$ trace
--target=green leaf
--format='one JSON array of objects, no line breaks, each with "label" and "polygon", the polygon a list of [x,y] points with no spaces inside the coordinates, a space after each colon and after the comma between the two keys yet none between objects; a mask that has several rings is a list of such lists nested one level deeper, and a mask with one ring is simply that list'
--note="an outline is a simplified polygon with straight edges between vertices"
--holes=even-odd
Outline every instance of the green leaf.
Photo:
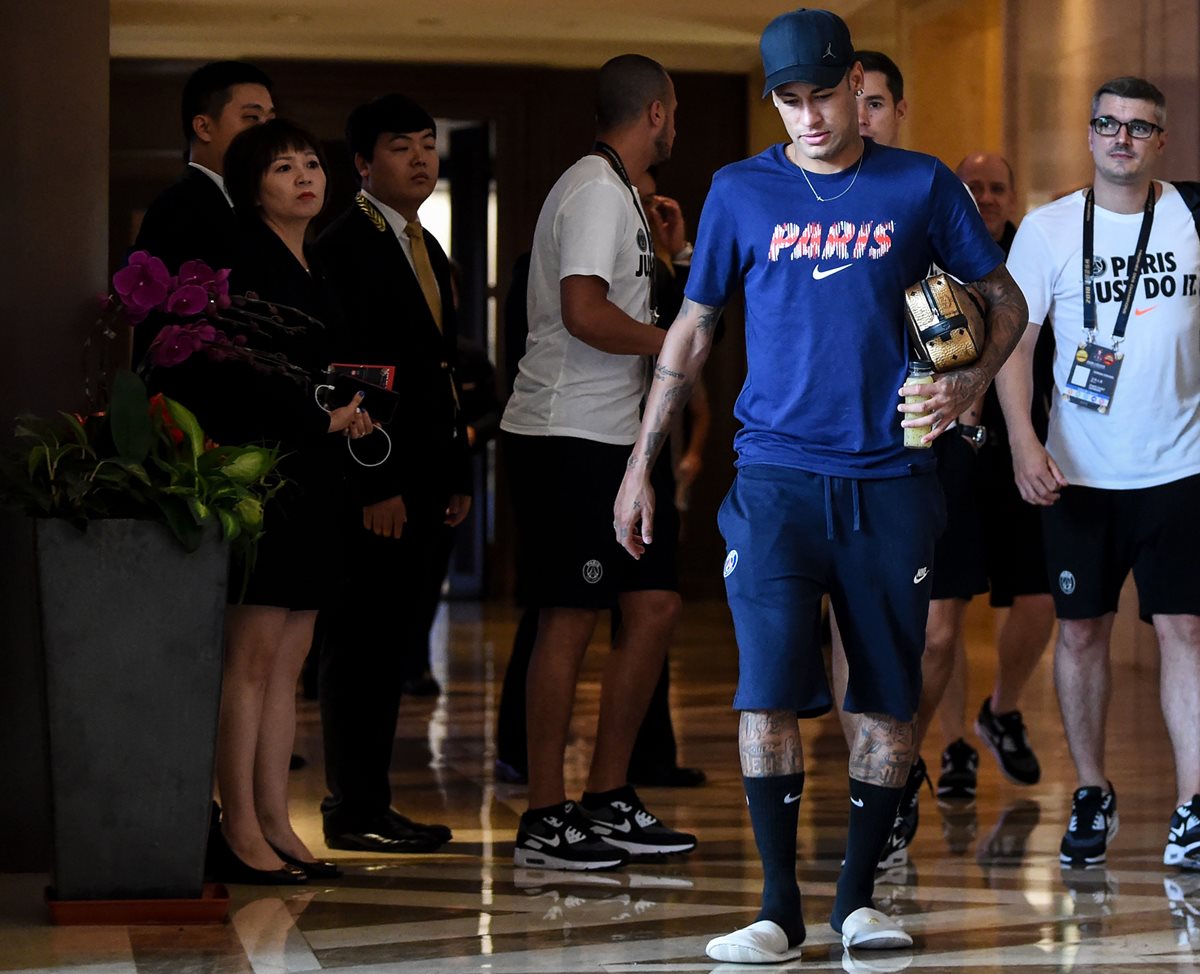
[{"label": "green leaf", "polygon": [[241,531],[241,527],[237,518],[230,512],[226,510],[219,510],[218,515],[222,528],[224,537],[227,541],[231,541],[237,537]]},{"label": "green leaf", "polygon": [[174,424],[182,430],[189,445],[193,462],[204,452],[205,435],[195,415],[188,408],[169,398],[165,400],[168,411]]},{"label": "green leaf", "polygon": [[197,524],[187,504],[177,498],[155,494],[154,500],[164,516],[167,526],[188,552],[192,552],[199,548],[203,535],[203,527]]},{"label": "green leaf", "polygon": [[153,445],[155,434],[149,411],[149,402],[145,387],[140,379],[129,370],[120,370],[115,375],[111,394],[110,415],[112,436],[120,455],[136,462],[142,462],[149,453]]},{"label": "green leaf", "polygon": [[197,523],[202,523],[208,519],[211,513],[208,507],[197,498],[193,496],[187,499],[188,506]]},{"label": "green leaf", "polygon": [[81,422],[73,414],[65,412],[60,413],[74,434],[75,438],[78,443],[86,446],[88,443],[88,436]]},{"label": "green leaf", "polygon": [[28,454],[27,461],[28,476],[31,480],[36,476],[42,466],[46,463],[48,452],[46,445],[39,444],[33,447]]}]

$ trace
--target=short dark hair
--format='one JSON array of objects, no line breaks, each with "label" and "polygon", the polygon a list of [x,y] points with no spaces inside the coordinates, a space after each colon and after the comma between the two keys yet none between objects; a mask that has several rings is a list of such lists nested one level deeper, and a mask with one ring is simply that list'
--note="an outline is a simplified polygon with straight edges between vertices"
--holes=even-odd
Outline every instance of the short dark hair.
[{"label": "short dark hair", "polygon": [[1103,95],[1109,94],[1120,98],[1151,101],[1154,105],[1157,125],[1165,126],[1166,118],[1166,99],[1160,89],[1147,80],[1132,76],[1124,76],[1107,81],[1098,88],[1092,98],[1092,117],[1097,116],[1099,101]]},{"label": "short dark hair", "polygon": [[612,130],[636,119],[655,100],[666,101],[670,91],[670,78],[664,67],[653,59],[637,54],[626,54],[612,58],[601,67],[597,78],[596,101],[596,116],[598,129],[602,132]]},{"label": "short dark hair", "polygon": [[[259,190],[264,176],[275,159],[286,151],[314,151],[323,171],[328,172],[327,163],[319,142],[309,131],[286,119],[276,118],[242,131],[233,139],[226,152],[223,164],[224,184],[239,218],[254,218],[258,216]],[[325,194],[327,200],[329,184],[327,179]]]},{"label": "short dark hair", "polygon": [[429,128],[436,137],[436,123],[426,110],[406,96],[396,93],[381,96],[367,103],[357,106],[349,116],[346,129],[346,140],[352,156],[360,155],[370,163],[379,137],[385,133],[396,133],[403,134],[423,132]]},{"label": "short dark hair", "polygon": [[855,54],[855,59],[862,64],[864,72],[872,71],[881,73],[885,76],[886,84],[895,104],[899,103],[904,97],[904,81],[902,73],[894,61],[887,55],[879,51],[867,50],[857,50]]},{"label": "short dark hair", "polygon": [[206,64],[192,73],[185,83],[181,98],[181,123],[185,144],[190,146],[195,137],[192,122],[196,115],[203,114],[215,118],[232,98],[232,87],[241,84],[258,84],[271,91],[273,84],[268,74],[253,65],[237,61],[219,61]]}]

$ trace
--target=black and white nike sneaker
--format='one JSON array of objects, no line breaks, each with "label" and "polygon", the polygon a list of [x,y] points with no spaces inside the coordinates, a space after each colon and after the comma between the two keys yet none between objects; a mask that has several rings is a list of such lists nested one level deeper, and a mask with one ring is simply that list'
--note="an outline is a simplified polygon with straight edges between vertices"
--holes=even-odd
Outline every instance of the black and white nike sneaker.
[{"label": "black and white nike sneaker", "polygon": [[633,855],[677,854],[689,852],[695,848],[697,841],[694,835],[674,830],[664,825],[652,814],[648,812],[630,785],[598,796],[585,795],[581,807],[594,833],[605,841]]},{"label": "black and white nike sneaker", "polygon": [[1163,861],[1165,865],[1174,866],[1189,870],[1200,870],[1200,794],[1193,796],[1190,803],[1178,806],[1172,814]]},{"label": "black and white nike sneaker", "polygon": [[1069,824],[1060,846],[1060,861],[1063,865],[1082,867],[1100,864],[1106,861],[1107,843],[1117,834],[1119,823],[1115,791],[1110,788],[1107,792],[1098,786],[1080,788],[1074,793]]},{"label": "black and white nike sneaker", "polygon": [[525,812],[521,817],[514,849],[514,866],[527,868],[561,870],[593,870],[612,869],[623,865],[629,860],[626,852],[595,834],[575,802],[569,801],[551,808]]}]

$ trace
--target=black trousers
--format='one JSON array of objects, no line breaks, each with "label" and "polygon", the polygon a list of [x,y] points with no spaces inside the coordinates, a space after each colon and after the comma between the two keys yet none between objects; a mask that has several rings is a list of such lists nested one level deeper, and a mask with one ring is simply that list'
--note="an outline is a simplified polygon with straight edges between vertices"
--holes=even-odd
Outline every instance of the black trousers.
[{"label": "black trousers", "polygon": [[447,497],[406,497],[407,519],[401,539],[382,538],[362,529],[360,510],[347,545],[347,581],[345,595],[324,621],[319,671],[319,689],[328,794],[321,804],[327,833],[362,829],[385,812],[392,802],[389,775],[403,679],[413,655],[423,656],[436,611],[451,546],[452,529],[444,524]]},{"label": "black trousers", "polygon": [[[499,759],[523,772],[527,772],[526,679],[536,637],[538,613],[537,608],[526,608],[515,633],[513,648],[503,682],[497,720],[497,751]],[[657,769],[674,767],[677,762],[677,746],[669,705],[669,659],[664,665],[636,739],[629,770],[630,777],[642,777]],[[612,629],[614,637],[619,624],[620,610],[612,610]]]}]

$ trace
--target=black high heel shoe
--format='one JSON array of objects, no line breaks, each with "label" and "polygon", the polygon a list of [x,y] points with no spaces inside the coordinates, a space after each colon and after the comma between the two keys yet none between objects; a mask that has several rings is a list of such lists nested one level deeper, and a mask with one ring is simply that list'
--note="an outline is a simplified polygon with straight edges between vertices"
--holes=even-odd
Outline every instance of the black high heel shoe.
[{"label": "black high heel shoe", "polygon": [[274,851],[285,863],[298,868],[304,872],[310,879],[323,880],[340,878],[344,873],[334,861],[322,860],[306,861],[292,856],[277,847],[273,843],[269,843]]},{"label": "black high heel shoe", "polygon": [[206,856],[206,870],[211,880],[228,883],[271,886],[280,885],[302,885],[308,881],[308,876],[304,870],[293,864],[286,862],[281,868],[274,870],[259,870],[248,865],[237,856],[220,830],[211,831]]}]

